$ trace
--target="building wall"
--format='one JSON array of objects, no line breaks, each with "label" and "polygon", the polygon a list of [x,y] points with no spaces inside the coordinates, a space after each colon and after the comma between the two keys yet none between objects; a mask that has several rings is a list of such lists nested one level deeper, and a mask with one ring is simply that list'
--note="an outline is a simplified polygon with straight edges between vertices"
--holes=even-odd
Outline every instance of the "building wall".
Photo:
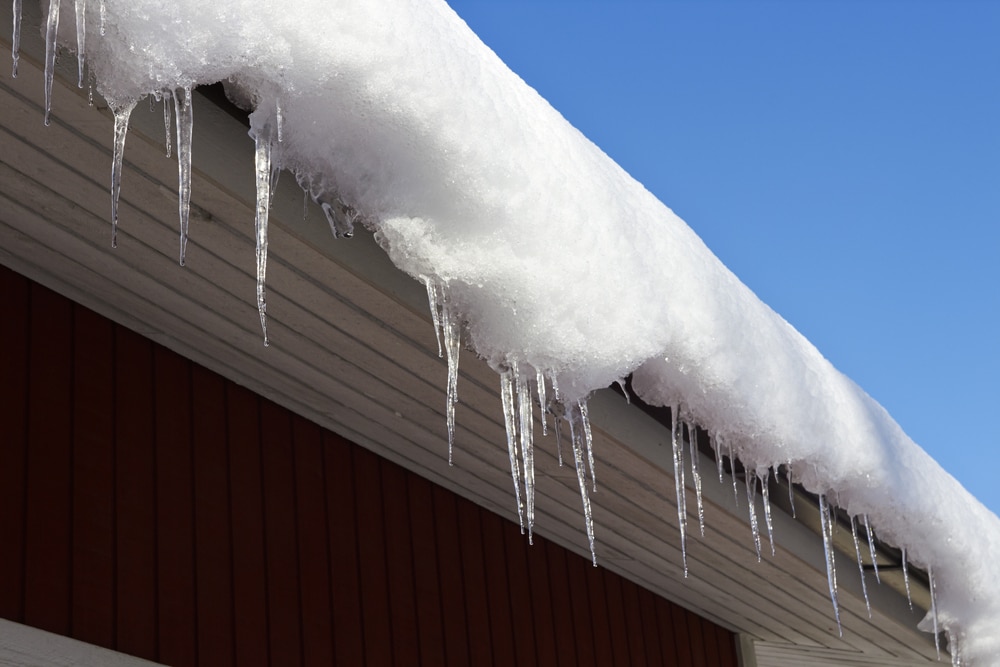
[{"label": "building wall", "polygon": [[531,547],[515,525],[1,266],[0,293],[4,306],[0,350],[0,617],[171,665],[532,665],[692,665],[736,667],[733,634],[538,536]]}]

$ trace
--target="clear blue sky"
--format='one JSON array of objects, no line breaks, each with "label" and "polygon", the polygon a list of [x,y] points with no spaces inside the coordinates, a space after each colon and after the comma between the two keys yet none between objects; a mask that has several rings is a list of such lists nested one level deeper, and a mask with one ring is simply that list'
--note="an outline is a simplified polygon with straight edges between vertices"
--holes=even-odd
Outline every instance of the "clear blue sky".
[{"label": "clear blue sky", "polygon": [[907,433],[992,510],[1000,514],[1000,388],[1000,2],[964,0],[929,2],[914,0],[628,2],[448,0],[486,44],[578,128],[690,224],[729,268],[888,410]]}]

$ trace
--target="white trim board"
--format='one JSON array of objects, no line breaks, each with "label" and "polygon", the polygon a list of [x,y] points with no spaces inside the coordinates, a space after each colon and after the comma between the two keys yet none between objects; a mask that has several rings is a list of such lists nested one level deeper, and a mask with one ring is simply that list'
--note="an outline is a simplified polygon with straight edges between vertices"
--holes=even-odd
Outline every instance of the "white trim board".
[{"label": "white trim board", "polygon": [[52,633],[9,621],[0,619],[0,665],[12,667],[154,667],[159,664]]}]

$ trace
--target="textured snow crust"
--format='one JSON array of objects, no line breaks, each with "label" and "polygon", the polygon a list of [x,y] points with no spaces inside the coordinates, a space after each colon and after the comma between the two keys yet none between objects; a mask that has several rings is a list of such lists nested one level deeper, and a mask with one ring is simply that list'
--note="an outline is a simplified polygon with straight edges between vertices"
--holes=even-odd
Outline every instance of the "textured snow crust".
[{"label": "textured snow crust", "polygon": [[[498,371],[514,365],[556,377],[564,401],[575,401],[634,372],[634,388],[647,402],[675,407],[733,450],[751,470],[791,463],[797,481],[856,515],[867,514],[884,540],[906,548],[911,561],[935,572],[939,623],[959,640],[966,664],[999,664],[1000,646],[1000,522],[907,437],[889,415],[727,270],[688,226],[577,131],[514,74],[439,0],[274,1],[107,0],[102,37],[99,2],[87,4],[87,59],[99,91],[118,108],[147,95],[221,80],[253,106],[251,135],[273,137],[271,163],[292,171],[319,202],[341,201],[359,213],[397,265],[412,276],[443,285],[452,308],[463,319],[465,340]],[[60,29],[61,41],[72,50],[77,42],[70,19]],[[73,5],[66,0],[63,15],[72,17]]]}]

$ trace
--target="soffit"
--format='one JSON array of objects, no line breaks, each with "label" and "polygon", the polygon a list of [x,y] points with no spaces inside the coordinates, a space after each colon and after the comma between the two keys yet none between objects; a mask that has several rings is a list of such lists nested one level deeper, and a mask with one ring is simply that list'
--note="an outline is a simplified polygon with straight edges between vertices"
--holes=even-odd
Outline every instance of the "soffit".
[{"label": "soffit", "polygon": [[[141,103],[134,113],[126,147],[117,249],[110,249],[109,198],[111,115],[100,103],[89,107],[86,92],[75,88],[75,74],[56,77],[51,127],[44,127],[37,16],[25,18],[20,76],[13,80],[5,67],[0,83],[0,262],[511,520],[517,521],[496,374],[466,351],[460,365],[455,466],[448,467],[444,412],[447,369],[438,354],[423,287],[395,269],[368,233],[334,241],[321,212],[310,204],[303,219],[303,195],[287,174],[280,181],[272,210],[267,285],[270,348],[263,347],[255,303],[253,144],[240,123],[201,97],[195,97],[193,206],[186,267],[177,263],[176,160],[164,158],[162,109]],[[779,510],[774,510],[777,554],[758,563],[746,515],[746,499],[737,508],[730,485],[713,480],[714,464],[704,459],[707,534],[698,537],[693,492],[688,499],[688,578],[682,572],[668,430],[609,391],[592,398],[598,491],[592,495],[599,562],[604,566],[724,626],[770,644],[921,664],[935,657],[932,641],[914,628],[919,618],[893,590],[869,585],[875,619],[868,618],[856,567],[842,555],[838,570],[843,637],[838,636],[827,589],[822,543],[815,534]],[[575,471],[557,464],[554,439],[540,437],[536,423],[536,531],[588,558]]]}]

